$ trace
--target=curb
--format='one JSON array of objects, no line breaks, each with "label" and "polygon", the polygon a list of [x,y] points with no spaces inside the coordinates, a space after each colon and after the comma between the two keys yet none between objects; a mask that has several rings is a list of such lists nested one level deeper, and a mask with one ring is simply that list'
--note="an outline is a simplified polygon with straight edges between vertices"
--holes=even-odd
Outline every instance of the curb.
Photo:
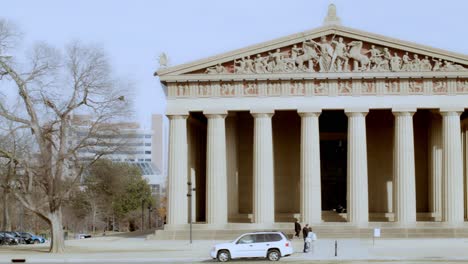
[{"label": "curb", "polygon": [[[111,259],[81,259],[75,258],[53,259],[33,259],[25,258],[27,263],[126,263],[130,262],[143,263],[182,263],[199,262],[203,261],[210,260],[209,258],[143,258],[139,259],[137,258],[133,258],[125,259],[127,258]],[[0,263],[12,263],[11,259],[7,260],[0,259]]]},{"label": "curb", "polygon": [[[135,258],[103,259],[84,259],[74,258],[52,259],[33,259],[25,258],[27,263],[125,263],[129,262],[142,263],[180,263],[203,262],[211,261],[211,258]],[[299,256],[284,257],[285,260],[300,261],[346,261],[350,262],[355,261],[375,262],[390,261],[388,262],[397,261],[468,261],[468,257],[432,257],[428,258],[412,257],[400,257],[384,258],[386,257],[360,258],[339,257],[331,258],[310,258]],[[12,263],[10,259],[0,259],[0,263]]]}]

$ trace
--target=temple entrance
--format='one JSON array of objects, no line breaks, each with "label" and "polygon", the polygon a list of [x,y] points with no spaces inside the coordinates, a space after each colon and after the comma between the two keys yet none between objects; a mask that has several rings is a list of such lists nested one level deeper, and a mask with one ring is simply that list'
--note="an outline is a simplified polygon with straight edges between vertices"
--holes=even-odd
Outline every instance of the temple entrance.
[{"label": "temple entrance", "polygon": [[341,218],[326,214],[337,209],[338,214],[340,212],[339,208],[345,209],[347,204],[346,198],[347,196],[347,117],[343,111],[323,111],[319,118],[320,138],[321,179],[321,193],[322,209],[325,213],[323,216],[324,221],[345,221]]},{"label": "temple entrance", "polygon": [[346,196],[347,190],[346,179],[347,151],[346,140],[323,140],[320,142],[321,168],[321,177],[322,199],[322,210],[329,211],[342,207],[346,208]]}]

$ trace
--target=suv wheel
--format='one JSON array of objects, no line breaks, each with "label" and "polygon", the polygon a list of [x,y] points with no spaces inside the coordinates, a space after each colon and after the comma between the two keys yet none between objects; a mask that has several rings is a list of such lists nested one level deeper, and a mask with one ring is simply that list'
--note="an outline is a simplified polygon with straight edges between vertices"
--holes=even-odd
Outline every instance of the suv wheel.
[{"label": "suv wheel", "polygon": [[267,259],[271,261],[279,261],[281,257],[280,252],[278,250],[274,249],[270,250],[269,250],[267,255]]},{"label": "suv wheel", "polygon": [[230,260],[230,255],[229,251],[225,250],[220,250],[217,255],[217,260],[220,262],[226,262]]}]

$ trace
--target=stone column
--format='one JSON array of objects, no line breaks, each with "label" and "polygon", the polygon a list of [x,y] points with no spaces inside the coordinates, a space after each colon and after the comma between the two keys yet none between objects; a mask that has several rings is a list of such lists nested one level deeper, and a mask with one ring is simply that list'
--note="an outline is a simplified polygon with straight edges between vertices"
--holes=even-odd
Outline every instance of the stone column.
[{"label": "stone column", "polygon": [[463,109],[452,110],[441,110],[442,120],[443,155],[443,167],[442,194],[443,192],[442,221],[443,221],[450,225],[457,225],[463,223],[464,219],[463,184],[463,170],[461,146],[461,138],[460,113]]},{"label": "stone column", "polygon": [[310,111],[304,110],[299,110],[299,114],[301,117],[301,179],[301,215],[303,223],[316,224],[322,222],[321,193],[320,148],[319,127],[319,122],[318,120],[321,110]]},{"label": "stone column", "polygon": [[226,119],[226,130],[227,164],[227,171],[228,193],[228,217],[237,217],[239,213],[238,200],[238,171],[237,148],[237,116],[228,116]]},{"label": "stone column", "polygon": [[400,225],[405,226],[416,225],[416,208],[415,173],[415,159],[414,144],[413,121],[413,115],[416,109],[409,111],[402,111],[392,110],[395,117],[394,148],[394,205],[395,219]]},{"label": "stone column", "polygon": [[170,124],[169,147],[169,161],[168,176],[167,225],[173,225],[188,224],[188,203],[187,196],[188,188],[187,184],[188,180],[188,163],[187,140],[187,120],[188,114],[184,113],[179,115],[168,115]]},{"label": "stone column", "polygon": [[207,197],[206,218],[207,224],[223,225],[227,223],[227,182],[226,159],[226,142],[225,123],[226,111],[217,113],[214,112],[204,113],[208,119],[207,132],[207,144],[206,187]]},{"label": "stone column", "polygon": [[272,116],[275,111],[250,111],[254,117],[254,144],[253,177],[253,194],[254,200],[253,206],[254,222],[258,224],[273,224],[275,219],[274,180],[273,146],[272,131]]},{"label": "stone column", "polygon": [[429,163],[429,185],[430,191],[429,200],[430,212],[432,212],[432,216],[435,221],[441,221],[442,195],[441,196],[442,188],[442,133],[441,129],[442,125],[442,121],[439,113],[431,113],[431,119],[429,135],[429,155],[428,159]]},{"label": "stone column", "polygon": [[462,147],[461,145],[462,151],[462,156],[463,170],[464,188],[464,206],[465,204],[464,212],[464,216],[465,220],[467,218],[468,210],[467,211],[468,207],[467,198],[468,200],[467,194],[468,196],[467,189],[467,183],[468,185],[467,178],[467,170],[466,170],[468,165],[467,162],[467,149],[466,147],[467,143],[466,139],[467,135],[466,126],[462,121],[461,128],[461,141]]},{"label": "stone column", "polygon": [[465,206],[465,219],[468,218],[468,120],[466,119],[465,118],[464,123],[462,129],[463,133],[462,134],[463,138],[462,142],[463,142],[462,146],[463,150],[463,154],[464,172],[464,178],[465,184],[464,188]]},{"label": "stone column", "polygon": [[363,226],[367,225],[369,220],[368,203],[368,172],[366,134],[366,125],[365,118],[369,109],[363,110],[346,110],[346,114],[348,117],[348,127],[347,182],[347,220],[354,225]]}]

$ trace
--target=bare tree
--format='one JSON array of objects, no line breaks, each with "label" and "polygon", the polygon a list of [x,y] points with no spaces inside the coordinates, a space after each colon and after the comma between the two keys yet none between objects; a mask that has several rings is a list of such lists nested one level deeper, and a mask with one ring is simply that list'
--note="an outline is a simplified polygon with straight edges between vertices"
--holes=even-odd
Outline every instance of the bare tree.
[{"label": "bare tree", "polygon": [[[108,59],[101,49],[76,42],[70,45],[63,51],[55,49],[45,44],[36,45],[28,55],[26,61],[21,63],[15,62],[14,58],[0,56],[0,73],[2,81],[0,88],[4,96],[0,102],[0,118],[12,122],[15,131],[28,134],[32,140],[28,154],[20,156],[6,148],[0,148],[0,155],[12,161],[22,168],[22,174],[11,183],[13,196],[20,201],[22,205],[49,223],[51,230],[51,252],[59,253],[64,251],[64,245],[62,221],[62,206],[80,179],[87,167],[98,159],[114,150],[112,146],[100,148],[88,162],[82,162],[79,155],[80,151],[103,143],[99,135],[116,133],[112,127],[105,124],[129,115],[129,103],[125,98],[126,92],[120,82],[113,78]],[[6,36],[0,36],[0,45],[4,51],[9,47],[14,35],[5,21],[0,21],[0,33]],[[80,138],[69,138],[76,132],[71,117],[75,114],[86,114],[92,116],[79,130]],[[14,112],[11,102],[17,94],[19,102]]]}]

